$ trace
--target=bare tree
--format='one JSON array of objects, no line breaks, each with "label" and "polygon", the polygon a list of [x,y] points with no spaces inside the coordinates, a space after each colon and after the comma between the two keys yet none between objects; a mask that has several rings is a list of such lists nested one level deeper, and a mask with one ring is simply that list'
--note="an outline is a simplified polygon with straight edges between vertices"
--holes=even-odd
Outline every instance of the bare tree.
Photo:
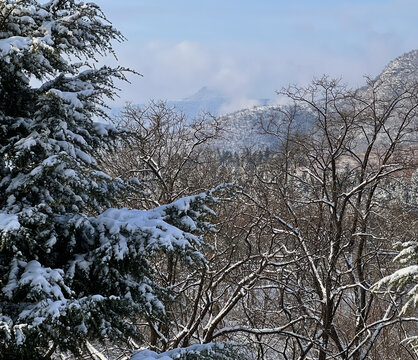
[{"label": "bare tree", "polygon": [[[185,267],[175,252],[166,257],[158,257],[155,266],[158,270],[157,276],[163,288],[172,288],[172,297],[166,301],[167,322],[138,319],[138,324],[148,336],[143,339],[151,349],[165,350],[196,343],[204,343],[236,338],[236,326],[254,322],[254,314],[245,314],[247,303],[256,301],[258,291],[263,291],[263,278],[267,272],[277,277],[275,270],[285,265],[280,264],[285,248],[277,236],[271,236],[272,230],[259,215],[256,205],[232,194],[230,186],[228,191],[220,192],[220,202],[216,206],[215,233],[205,234],[207,262],[191,271],[184,271]],[[218,121],[210,117],[211,121],[200,119],[191,123],[181,114],[161,103],[151,103],[148,108],[127,107],[122,115],[122,125],[135,135],[104,161],[115,176],[128,177],[137,176],[139,183],[153,184],[144,190],[144,197],[126,199],[127,207],[133,202],[140,202],[144,208],[175,200],[179,195],[187,195],[232,180],[239,182],[249,188],[254,182],[250,169],[263,158],[247,153],[251,160],[236,154],[229,159],[223,154],[209,146],[212,138],[217,135],[220,128]],[[286,261],[297,262],[297,257]]]},{"label": "bare tree", "polygon": [[118,151],[106,157],[104,161],[107,169],[115,175],[126,178],[136,178],[144,187],[144,197],[128,199],[132,202],[139,202],[142,207],[147,208],[171,202],[185,194],[189,194],[209,188],[213,184],[208,182],[205,178],[214,162],[208,149],[210,140],[218,136],[220,128],[218,120],[209,114],[204,114],[198,119],[189,119],[181,112],[163,102],[152,102],[145,107],[127,105],[117,121],[119,126],[126,129],[130,134],[126,139],[126,143],[121,143]]},{"label": "bare tree", "polygon": [[[388,210],[379,201],[378,192],[391,177],[402,176],[411,165],[408,158],[400,156],[402,151],[412,151],[418,105],[416,87],[390,88],[383,83],[369,81],[367,88],[351,91],[339,85],[338,81],[322,78],[306,88],[291,87],[280,92],[293,100],[293,106],[284,109],[282,117],[263,124],[264,129],[277,137],[282,145],[273,160],[259,167],[254,175],[258,180],[258,186],[252,191],[242,191],[258,207],[266,222],[275,222],[273,234],[282,233],[284,242],[291,242],[291,254],[282,254],[285,259],[298,259],[297,263],[289,262],[282,271],[275,290],[279,292],[277,313],[285,314],[279,320],[280,327],[292,325],[279,331],[273,327],[269,330],[245,329],[255,334],[271,334],[275,332],[282,335],[282,357],[302,359],[314,357],[323,360],[332,358],[356,360],[370,358],[373,349],[374,358],[388,354],[389,348],[379,352],[377,337],[396,324],[417,320],[414,316],[398,318],[399,304],[396,298],[384,298],[370,291],[372,284],[383,276],[393,265],[389,264],[394,237],[405,241],[411,233],[400,229],[393,221],[388,222]],[[314,120],[310,131],[302,136],[293,130],[297,112],[309,113]]]}]

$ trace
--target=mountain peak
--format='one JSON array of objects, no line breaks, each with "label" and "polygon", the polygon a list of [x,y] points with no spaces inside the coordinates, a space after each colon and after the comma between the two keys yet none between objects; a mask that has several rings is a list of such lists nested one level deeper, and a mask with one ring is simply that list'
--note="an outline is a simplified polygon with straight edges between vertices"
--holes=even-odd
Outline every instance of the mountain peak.
[{"label": "mountain peak", "polygon": [[184,99],[183,101],[203,101],[208,100],[219,99],[224,98],[222,94],[218,91],[214,89],[212,89],[206,86],[204,86],[201,88],[193,95]]}]

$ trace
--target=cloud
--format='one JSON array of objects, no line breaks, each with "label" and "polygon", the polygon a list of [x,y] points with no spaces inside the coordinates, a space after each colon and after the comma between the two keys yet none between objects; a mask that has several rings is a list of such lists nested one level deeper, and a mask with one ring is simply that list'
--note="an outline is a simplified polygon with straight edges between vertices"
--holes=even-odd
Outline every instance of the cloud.
[{"label": "cloud", "polygon": [[143,78],[130,77],[132,85],[120,84],[123,91],[119,102],[130,101],[137,103],[145,102],[149,99],[160,99],[177,100],[191,95],[204,85],[222,92],[225,96],[244,99],[251,90],[254,73],[246,63],[237,54],[217,51],[209,46],[205,46],[196,42],[184,41],[173,43],[153,41],[137,48],[127,47],[118,49],[118,63],[136,70],[143,74]]},{"label": "cloud", "polygon": [[255,99],[250,99],[246,97],[238,98],[240,97],[233,97],[229,102],[222,106],[219,110],[219,114],[221,115],[230,113],[241,109],[245,109],[254,107],[260,105],[260,101]]},{"label": "cloud", "polygon": [[293,41],[270,43],[238,43],[234,44],[206,43],[195,41],[150,41],[146,43],[130,42],[119,44],[116,50],[119,60],[113,64],[130,67],[142,73],[143,77],[130,76],[131,84],[118,84],[122,89],[121,98],[116,102],[120,105],[127,101],[135,103],[146,103],[149,99],[177,100],[190,96],[203,86],[208,86],[221,92],[226,96],[231,98],[231,102],[226,109],[234,110],[241,106],[252,106],[257,104],[256,99],[264,98],[277,99],[276,91],[290,84],[306,85],[314,77],[319,77],[325,74],[341,79],[352,86],[361,86],[364,82],[363,75],[376,76],[389,61],[409,50],[412,45],[395,32],[382,32],[366,23],[354,18],[343,23],[344,31],[352,31],[350,37],[337,38],[320,34],[322,41],[306,41],[310,38],[302,40],[304,31],[313,30],[309,24],[298,28],[299,34],[291,34]]},{"label": "cloud", "polygon": [[274,91],[291,84],[305,85],[314,77],[319,77],[325,74],[342,79],[350,85],[359,86],[364,82],[363,75],[376,76],[390,60],[416,47],[417,30],[416,21],[417,0],[398,0],[332,1],[314,2],[306,0],[293,2],[243,2],[207,1],[199,2],[188,0],[177,3],[162,1],[145,2],[141,1],[116,2],[111,0],[102,0],[102,5],[116,27],[121,29],[130,41],[118,45],[116,49],[119,59],[112,64],[132,67],[143,74],[143,78],[131,76],[132,85],[118,84],[123,89],[118,104],[126,102],[143,103],[151,99],[177,100],[190,96],[204,85],[219,90],[232,99],[231,104],[253,104],[253,99],[266,98],[277,98]]}]

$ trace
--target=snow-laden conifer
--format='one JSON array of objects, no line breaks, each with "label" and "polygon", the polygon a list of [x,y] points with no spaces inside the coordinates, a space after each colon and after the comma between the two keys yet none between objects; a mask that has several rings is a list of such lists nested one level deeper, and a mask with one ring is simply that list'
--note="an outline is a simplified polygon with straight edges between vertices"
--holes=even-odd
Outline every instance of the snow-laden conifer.
[{"label": "snow-laden conifer", "polygon": [[[399,241],[394,245],[399,252],[393,261],[400,264],[400,268],[391,274],[381,279],[374,287],[378,289],[386,285],[389,290],[395,290],[399,293],[403,293],[407,296],[402,306],[401,315],[411,311],[418,306],[418,241],[413,238],[406,241]],[[385,186],[379,194],[379,200],[384,201],[389,205],[393,203],[397,204],[405,213],[409,212],[414,215],[418,206],[418,171],[414,171],[409,182],[402,179],[390,182]],[[413,218],[411,218],[411,231],[415,231]]]},{"label": "snow-laden conifer", "polygon": [[[400,312],[402,316],[414,315],[418,306],[418,240],[413,238],[406,241],[400,241],[395,244],[395,248],[399,253],[394,257],[393,261],[399,264],[400,268],[389,275],[384,277],[373,286],[375,291],[386,287],[387,291],[390,291],[402,296],[402,300]],[[397,203],[405,213],[410,212],[415,215],[418,205],[418,171],[414,171],[409,182],[402,179],[398,181],[389,182],[387,185],[388,189],[382,188],[386,190],[379,194],[381,200],[386,201],[386,204]],[[418,336],[414,335],[410,336],[408,335],[404,342],[411,345],[418,352]],[[412,230],[416,232],[414,219],[412,216],[410,225]]]},{"label": "snow-laden conifer", "polygon": [[111,40],[123,40],[122,35],[109,23],[97,5],[76,0],[52,0],[48,2],[31,0],[0,0],[0,342],[0,358],[15,359],[47,358],[56,350],[78,353],[88,339],[102,339],[116,336],[123,339],[137,334],[134,318],[139,312],[145,318],[162,318],[165,312],[160,297],[165,291],[154,283],[151,259],[162,252],[180,252],[188,262],[202,261],[200,233],[209,227],[203,217],[211,211],[204,205],[212,196],[204,194],[179,200],[174,203],[149,211],[117,209],[117,195],[129,188],[121,179],[113,179],[99,169],[98,153],[112,144],[112,140],[120,135],[112,126],[93,122],[94,118],[105,116],[101,106],[116,93],[113,79],[125,79],[124,68],[94,67],[95,56],[113,53]]}]

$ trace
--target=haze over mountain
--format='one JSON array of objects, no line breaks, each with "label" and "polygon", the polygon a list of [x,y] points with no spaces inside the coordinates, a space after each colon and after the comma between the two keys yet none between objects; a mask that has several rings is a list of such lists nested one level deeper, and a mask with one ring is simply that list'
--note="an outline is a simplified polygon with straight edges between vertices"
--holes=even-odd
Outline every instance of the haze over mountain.
[{"label": "haze over mountain", "polygon": [[[230,112],[230,109],[239,109],[239,104],[234,103],[235,100],[219,91],[209,87],[205,86],[201,88],[193,95],[183,99],[174,101],[172,100],[167,102],[168,105],[173,106],[186,114],[189,118],[193,118],[207,112],[215,116],[221,116]],[[265,106],[273,102],[269,99],[247,99],[242,102],[247,104],[249,103]]]},{"label": "haze over mountain", "polygon": [[[277,140],[274,136],[263,134],[259,127],[260,122],[267,124],[273,117],[280,118],[282,115],[278,106],[259,106],[248,109],[244,109],[222,116],[221,121],[224,127],[223,136],[216,142],[216,146],[227,151],[236,152],[248,148],[255,150],[262,150],[277,146]],[[396,84],[411,84],[418,81],[418,50],[413,50],[398,57],[389,63],[375,79],[384,81],[390,88],[383,87],[383,91],[392,91],[396,88]],[[307,112],[299,115],[295,120],[295,125],[302,130],[307,128],[312,120],[312,115]],[[363,89],[367,91],[368,87],[364,85]]]},{"label": "haze over mountain", "polygon": [[[220,139],[215,142],[215,146],[227,151],[241,151],[246,148],[250,148],[253,150],[262,150],[273,147],[277,145],[277,140],[274,136],[262,134],[258,126],[262,121],[265,124],[273,118],[282,116],[279,106],[271,105],[275,102],[270,99],[260,99],[255,101],[259,106],[248,107],[232,112],[227,113],[223,110],[228,108],[231,103],[231,98],[217,90],[204,86],[194,94],[184,99],[167,101],[169,106],[183,112],[190,119],[196,118],[203,113],[209,113],[220,118],[224,129]],[[384,81],[392,87],[399,83],[411,83],[418,80],[418,50],[413,50],[398,57],[389,63],[375,79]],[[299,115],[295,122],[296,126],[300,129],[306,128],[309,124],[312,116],[308,113]],[[123,109],[119,108],[114,108],[111,115],[116,115]],[[366,84],[363,88],[366,92],[368,88]]]},{"label": "haze over mountain", "polygon": [[[231,111],[231,109],[235,110],[240,108],[242,106],[246,107],[250,103],[259,106],[266,106],[272,104],[272,100],[267,98],[259,99],[245,99],[240,103],[236,103],[236,100],[224,94],[218,90],[205,86],[203,86],[194,94],[188,97],[178,100],[166,100],[168,106],[173,107],[182,112],[190,119],[196,118],[197,117],[204,113],[209,113],[214,116],[220,116],[225,115]],[[114,107],[111,111],[111,116],[116,116],[124,109],[121,107]],[[138,106],[146,106],[146,104],[142,104]]]}]

